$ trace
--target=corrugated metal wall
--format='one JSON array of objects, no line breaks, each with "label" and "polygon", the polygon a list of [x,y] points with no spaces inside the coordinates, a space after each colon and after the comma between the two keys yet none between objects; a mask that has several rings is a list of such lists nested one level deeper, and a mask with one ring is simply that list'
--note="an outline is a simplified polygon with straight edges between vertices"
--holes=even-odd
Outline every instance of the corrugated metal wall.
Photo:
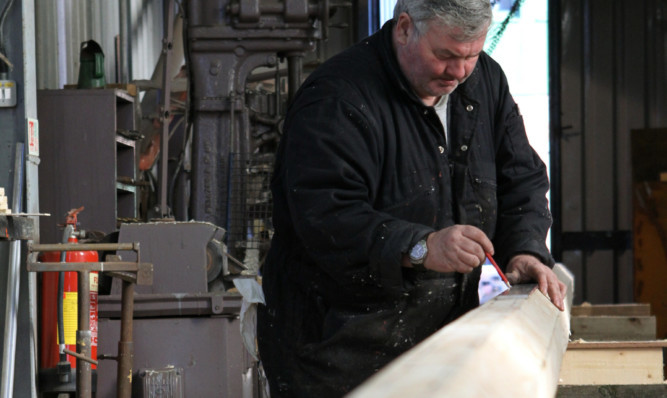
[{"label": "corrugated metal wall", "polygon": [[162,50],[163,26],[163,0],[131,0],[130,3],[130,59],[130,80],[143,79],[150,79],[152,76]]},{"label": "corrugated metal wall", "polygon": [[78,79],[80,46],[82,42],[92,39],[99,43],[105,53],[105,75],[107,83],[119,82],[118,69],[120,60],[117,59],[116,42],[120,35],[121,17],[121,2],[125,2],[130,33],[129,50],[130,79],[150,79],[160,54],[162,46],[163,27],[162,23],[163,7],[163,0],[122,0],[118,1],[98,0],[36,0],[37,76],[39,89],[56,89],[68,84],[76,84]]},{"label": "corrugated metal wall", "polygon": [[632,130],[667,126],[667,0],[560,0],[557,5],[559,9],[560,47],[558,54],[560,58],[559,110],[561,116],[555,142],[560,146],[559,175],[555,176],[561,185],[561,196],[551,201],[557,206],[553,214],[560,218],[561,225],[554,225],[563,232],[556,236],[554,252],[575,274],[575,302],[588,301],[595,303],[633,302],[632,225],[632,166],[630,138]]}]

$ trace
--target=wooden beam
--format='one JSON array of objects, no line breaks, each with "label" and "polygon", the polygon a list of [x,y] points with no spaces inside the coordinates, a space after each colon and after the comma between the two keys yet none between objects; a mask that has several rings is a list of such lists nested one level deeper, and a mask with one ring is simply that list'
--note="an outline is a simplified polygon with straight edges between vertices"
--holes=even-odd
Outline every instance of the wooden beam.
[{"label": "wooden beam", "polygon": [[489,397],[496,396],[541,398],[554,397],[557,389],[561,361],[568,342],[569,328],[569,313],[572,303],[573,277],[562,265],[557,264],[555,270],[562,281],[568,285],[566,311],[561,312],[534,285],[516,285],[505,294],[497,297],[445,327],[391,363],[350,394],[348,398],[461,397]]},{"label": "wooden beam", "polygon": [[649,303],[630,303],[628,304],[613,304],[597,305],[585,304],[573,306],[570,314],[573,316],[651,316],[651,307]]},{"label": "wooden beam", "polygon": [[650,385],[603,385],[559,386],[556,398],[579,398],[584,397],[625,398],[630,397],[653,398],[662,398],[667,397],[667,384],[654,384]]},{"label": "wooden beam", "polygon": [[583,339],[589,341],[631,341],[656,340],[656,318],[653,316],[571,316],[571,340]]},{"label": "wooden beam", "polygon": [[601,342],[571,342],[564,357],[560,375],[560,383],[564,385],[621,385],[664,384],[663,363],[663,348],[667,346],[667,340],[651,341]]}]

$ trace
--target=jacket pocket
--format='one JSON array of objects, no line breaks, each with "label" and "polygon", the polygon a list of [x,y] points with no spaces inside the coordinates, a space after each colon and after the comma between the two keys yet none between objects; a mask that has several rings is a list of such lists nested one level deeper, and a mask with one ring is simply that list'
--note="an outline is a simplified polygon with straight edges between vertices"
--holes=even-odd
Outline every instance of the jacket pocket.
[{"label": "jacket pocket", "polygon": [[490,239],[493,237],[495,231],[497,218],[497,185],[495,180],[477,175],[477,176],[471,174],[469,177],[469,183],[472,188],[473,197],[465,206],[467,217],[469,223],[475,225],[484,231]]}]

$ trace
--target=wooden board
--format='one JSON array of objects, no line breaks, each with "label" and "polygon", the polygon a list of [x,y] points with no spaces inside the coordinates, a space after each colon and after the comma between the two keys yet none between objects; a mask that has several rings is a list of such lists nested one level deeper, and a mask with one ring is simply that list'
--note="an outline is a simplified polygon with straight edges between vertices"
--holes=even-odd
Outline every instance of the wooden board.
[{"label": "wooden board", "polygon": [[573,386],[559,386],[557,393],[556,398],[580,398],[584,397],[591,398],[662,398],[667,397],[667,384],[652,384],[648,385],[595,385]]},{"label": "wooden board", "polygon": [[[104,89],[118,89],[126,91],[130,96],[136,97],[137,93],[137,88],[136,84],[128,83],[130,84],[116,83],[109,83],[104,86]],[[63,87],[65,89],[78,89],[77,84],[68,84]]]},{"label": "wooden board", "polygon": [[[460,397],[464,398],[475,397],[551,398],[555,395],[561,361],[567,345],[569,329],[569,313],[572,298],[569,293],[566,302],[566,311],[561,312],[533,285],[516,285],[506,294],[497,297],[445,327],[390,364],[350,394],[350,398]],[[562,265],[557,265],[557,272],[572,293],[573,283],[571,275]]]},{"label": "wooden board", "polygon": [[632,342],[574,342],[569,344],[562,363],[559,384],[564,385],[615,385],[660,384],[664,382],[662,348],[667,346],[666,341],[658,341]]},{"label": "wooden board", "polygon": [[667,170],[667,157],[661,155],[667,152],[667,129],[657,129],[631,130],[631,137],[632,175],[634,183],[645,181],[659,181],[661,174]]},{"label": "wooden board", "polygon": [[651,307],[649,303],[612,304],[593,305],[586,303],[574,306],[572,306],[571,315],[573,316],[651,316]]},{"label": "wooden board", "polygon": [[667,198],[667,183],[653,182],[655,183],[639,183],[635,185],[634,201],[633,240],[634,272],[634,286],[635,302],[641,302],[650,303],[657,320],[657,339],[667,339]]},{"label": "wooden board", "polygon": [[656,318],[652,316],[572,316],[571,321],[571,340],[581,339],[589,341],[595,341],[599,340],[606,341],[656,340]]}]

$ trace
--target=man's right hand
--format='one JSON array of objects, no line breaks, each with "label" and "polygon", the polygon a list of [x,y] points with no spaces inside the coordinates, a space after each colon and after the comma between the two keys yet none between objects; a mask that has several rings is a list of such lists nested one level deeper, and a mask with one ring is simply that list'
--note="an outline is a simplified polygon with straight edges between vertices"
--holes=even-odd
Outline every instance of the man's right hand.
[{"label": "man's right hand", "polygon": [[451,272],[468,273],[484,263],[487,252],[493,256],[494,250],[492,243],[483,231],[476,227],[468,225],[455,225],[435,232],[430,234],[427,239],[428,252],[424,262],[425,268],[440,272]]}]

